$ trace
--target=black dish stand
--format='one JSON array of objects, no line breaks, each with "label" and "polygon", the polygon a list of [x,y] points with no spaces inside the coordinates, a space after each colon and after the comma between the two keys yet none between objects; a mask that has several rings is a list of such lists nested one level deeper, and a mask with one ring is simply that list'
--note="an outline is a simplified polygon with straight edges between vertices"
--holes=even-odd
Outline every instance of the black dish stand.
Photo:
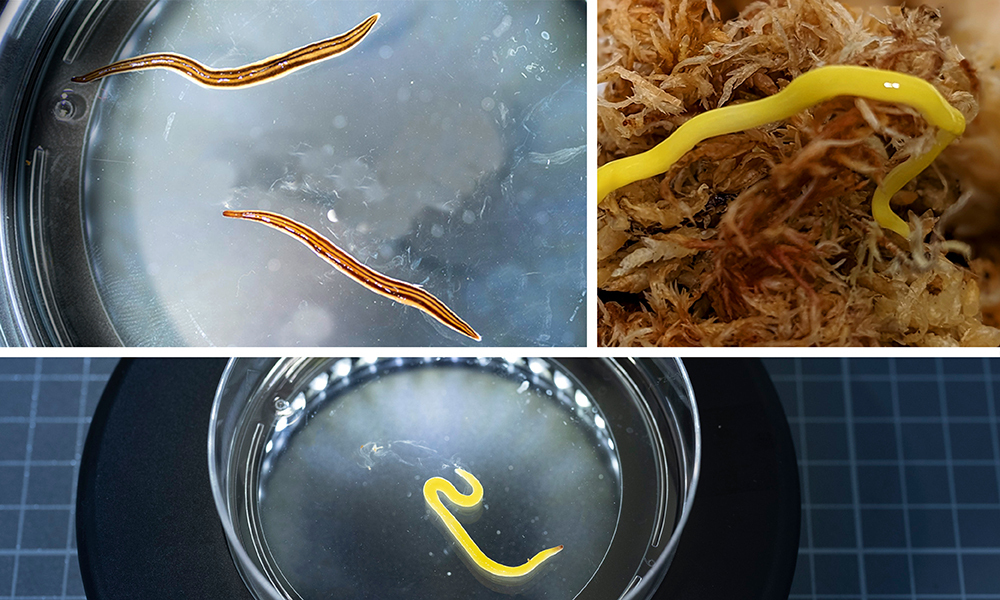
[{"label": "black dish stand", "polygon": [[[77,542],[84,587],[90,600],[174,600],[182,598],[253,600],[232,560],[210,490],[207,460],[207,433],[212,400],[226,363],[225,359],[123,359],[109,381],[90,426],[81,464],[77,505]],[[800,504],[797,464],[787,421],[768,375],[759,361],[743,359],[690,359],[685,361],[699,407],[703,440],[700,480],[691,513],[673,563],[652,600],[783,600],[787,599],[798,553]]]}]

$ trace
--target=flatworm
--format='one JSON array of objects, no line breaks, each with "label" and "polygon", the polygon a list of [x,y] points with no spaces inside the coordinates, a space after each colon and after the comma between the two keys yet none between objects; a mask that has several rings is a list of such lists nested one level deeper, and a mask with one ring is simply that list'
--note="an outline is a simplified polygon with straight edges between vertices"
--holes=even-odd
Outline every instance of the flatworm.
[{"label": "flatworm", "polygon": [[73,77],[72,81],[79,83],[88,83],[111,75],[134,71],[162,68],[175,71],[206,87],[229,89],[245,88],[275,80],[311,64],[345,53],[356,45],[370,32],[381,14],[375,13],[349,31],[341,35],[317,42],[240,67],[219,69],[213,69],[191,58],[175,53],[153,53],[122,60],[100,68],[81,76]]},{"label": "flatworm", "polygon": [[490,559],[471,538],[466,530],[443,502],[442,497],[460,514],[467,517],[477,514],[481,510],[484,492],[482,485],[475,476],[459,467],[454,470],[471,488],[470,494],[461,494],[450,481],[441,477],[434,477],[427,480],[423,487],[423,495],[428,509],[454,543],[464,561],[476,577],[484,579],[498,590],[509,592],[521,589],[537,575],[551,558],[563,550],[562,545],[541,551],[522,565],[516,566],[507,566]]},{"label": "flatworm", "polygon": [[796,78],[777,94],[758,100],[711,110],[694,117],[675,130],[667,139],[648,151],[609,162],[598,169],[598,204],[614,190],[633,182],[666,172],[678,159],[700,142],[708,138],[752,128],[790,117],[807,108],[839,96],[858,96],[881,101],[901,103],[917,109],[925,118],[939,129],[934,146],[926,153],[911,157],[891,171],[876,190],[872,202],[873,218],[883,227],[908,238],[910,230],[908,224],[890,209],[890,199],[907,183],[925,170],[951,142],[964,133],[966,124],[964,116],[946,100],[934,86],[920,78],[896,72],[858,66],[835,65],[817,68]]},{"label": "flatworm", "polygon": [[255,210],[227,210],[222,213],[227,217],[257,222],[269,226],[289,235],[309,247],[312,251],[351,278],[370,290],[400,303],[420,309],[448,327],[477,341],[481,341],[481,336],[469,325],[437,298],[420,287],[382,274],[364,265],[316,231],[305,225],[277,213]]}]

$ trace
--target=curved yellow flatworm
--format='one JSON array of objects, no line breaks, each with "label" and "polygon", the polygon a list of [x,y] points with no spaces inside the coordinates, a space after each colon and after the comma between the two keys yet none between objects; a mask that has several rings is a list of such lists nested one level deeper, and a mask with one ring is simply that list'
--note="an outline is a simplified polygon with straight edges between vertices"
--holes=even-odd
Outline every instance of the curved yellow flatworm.
[{"label": "curved yellow flatworm", "polygon": [[482,506],[483,494],[483,487],[475,476],[460,468],[456,468],[455,472],[471,487],[471,493],[461,494],[450,481],[441,477],[434,477],[427,480],[423,488],[424,498],[430,513],[438,519],[440,524],[454,543],[461,556],[474,575],[501,588],[521,588],[537,575],[544,563],[564,549],[562,545],[541,551],[525,563],[514,567],[501,564],[489,558],[471,538],[469,534],[445,505],[442,498],[461,515],[471,520],[477,517]]},{"label": "curved yellow flatworm", "polygon": [[908,238],[909,228],[906,222],[890,210],[889,201],[904,185],[927,168],[948,145],[965,131],[965,118],[927,81],[910,75],[866,67],[837,65],[817,68],[798,77],[777,94],[758,100],[707,111],[686,122],[665,140],[646,152],[609,162],[598,169],[598,204],[614,190],[627,184],[665,172],[684,154],[705,139],[756,127],[787,118],[818,103],[840,96],[858,96],[881,101],[901,103],[917,109],[930,122],[939,128],[935,145],[925,154],[911,157],[890,172],[874,194],[872,210],[875,220],[883,227]]}]

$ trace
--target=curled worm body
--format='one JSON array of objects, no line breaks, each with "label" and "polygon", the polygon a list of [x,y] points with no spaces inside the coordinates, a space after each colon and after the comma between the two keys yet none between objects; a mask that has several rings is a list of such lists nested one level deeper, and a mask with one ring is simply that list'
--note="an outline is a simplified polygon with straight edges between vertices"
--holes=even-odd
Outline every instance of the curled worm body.
[{"label": "curled worm body", "polygon": [[449,481],[441,477],[434,477],[427,480],[423,488],[424,499],[428,509],[438,521],[440,525],[455,544],[464,561],[478,578],[482,578],[500,588],[522,588],[536,576],[551,558],[563,550],[561,545],[541,551],[520,566],[507,566],[490,559],[476,544],[465,529],[444,503],[442,497],[460,514],[467,515],[476,513],[481,509],[484,491],[478,479],[470,473],[457,467],[455,471],[471,488],[470,494],[463,494]]},{"label": "curled worm body", "polygon": [[219,69],[213,69],[191,58],[176,53],[154,53],[122,60],[100,68],[84,75],[71,78],[76,83],[88,83],[114,74],[151,69],[166,69],[175,71],[206,87],[229,89],[244,88],[275,80],[311,64],[345,53],[359,43],[372,29],[380,15],[376,13],[349,31],[341,35],[317,42],[240,67]]},{"label": "curled worm body", "polygon": [[890,199],[908,182],[926,169],[943,150],[965,130],[965,118],[928,82],[920,78],[896,72],[857,66],[836,65],[817,68],[799,76],[779,93],[762,99],[707,111],[694,117],[675,130],[667,139],[646,152],[609,162],[598,169],[598,203],[618,187],[665,172],[698,143],[708,138],[753,128],[790,117],[812,106],[839,96],[857,96],[881,101],[901,103],[915,108],[931,123],[939,128],[935,145],[925,154],[911,157],[888,174],[873,196],[873,217],[882,227],[896,232],[905,237],[909,236],[909,226],[889,208]]},{"label": "curled worm body", "polygon": [[481,336],[469,325],[437,298],[417,285],[412,284],[386,276],[366,266],[313,229],[292,219],[276,213],[256,210],[227,210],[222,213],[227,217],[258,222],[283,232],[309,247],[312,251],[342,272],[370,290],[400,303],[420,309],[448,327],[477,341],[481,340]]}]

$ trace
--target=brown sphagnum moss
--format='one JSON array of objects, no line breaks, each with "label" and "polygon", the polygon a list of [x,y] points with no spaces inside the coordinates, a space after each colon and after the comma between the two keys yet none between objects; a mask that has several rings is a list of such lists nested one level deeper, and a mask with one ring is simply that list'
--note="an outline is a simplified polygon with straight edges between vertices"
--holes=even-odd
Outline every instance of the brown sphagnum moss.
[{"label": "brown sphagnum moss", "polygon": [[[894,167],[933,144],[936,131],[916,110],[900,105],[842,96],[772,125],[703,141],[663,175],[625,186],[608,196],[598,208],[599,343],[603,345],[841,345],[998,346],[997,308],[983,308],[981,286],[997,286],[997,265],[985,257],[974,258],[971,247],[943,236],[935,226],[965,191],[956,171],[941,159],[897,194],[892,207],[915,230],[908,241],[880,229],[871,218],[871,197],[878,183]],[[598,165],[650,149],[693,116],[706,111],[775,94],[798,75],[824,65],[849,64],[896,71],[927,79],[972,123],[979,112],[980,76],[941,29],[941,16],[931,8],[858,10],[834,0],[778,0],[749,4],[736,19],[725,21],[710,0],[600,0],[598,6]]]}]

